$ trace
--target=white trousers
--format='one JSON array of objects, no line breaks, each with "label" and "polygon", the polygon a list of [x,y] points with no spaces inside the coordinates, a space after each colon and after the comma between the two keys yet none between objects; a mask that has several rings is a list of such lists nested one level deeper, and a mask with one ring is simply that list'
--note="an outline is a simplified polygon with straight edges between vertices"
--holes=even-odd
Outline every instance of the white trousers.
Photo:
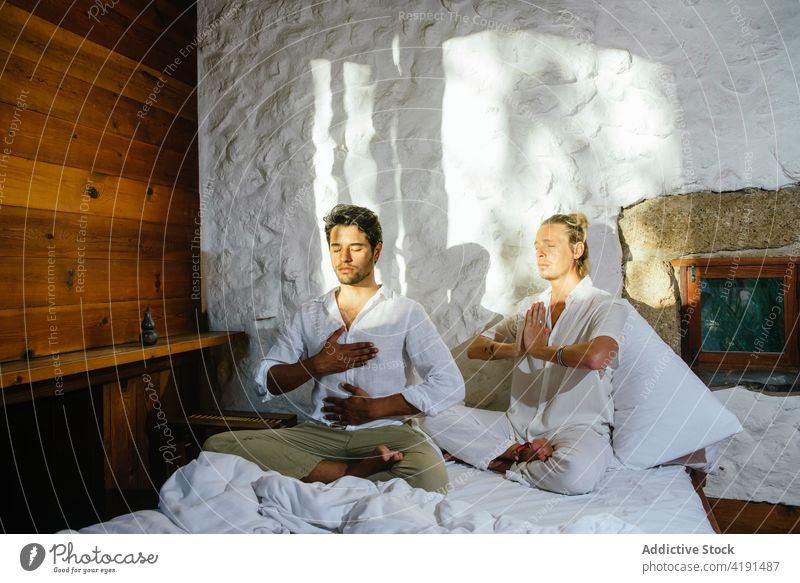
[{"label": "white trousers", "polygon": [[[506,474],[506,478],[545,490],[565,494],[583,494],[592,491],[604,474],[613,457],[609,438],[588,427],[575,426],[563,428],[547,436],[555,453],[545,462],[534,460],[528,462],[514,463]],[[480,469],[487,469],[488,464],[514,444],[525,440],[517,438],[504,412],[492,411],[457,405],[433,417],[425,417],[421,422],[421,427],[439,447],[461,460]]]}]

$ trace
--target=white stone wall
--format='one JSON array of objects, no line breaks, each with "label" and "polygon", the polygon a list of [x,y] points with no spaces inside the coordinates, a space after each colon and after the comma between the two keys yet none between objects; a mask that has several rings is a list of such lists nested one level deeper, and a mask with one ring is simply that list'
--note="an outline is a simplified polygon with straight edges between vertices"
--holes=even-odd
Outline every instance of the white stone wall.
[{"label": "white stone wall", "polygon": [[[551,2],[335,1],[318,4],[290,1],[202,0],[199,4],[199,95],[205,301],[213,329],[247,330],[250,340],[245,356],[226,370],[224,405],[260,408],[253,391],[252,370],[286,317],[302,302],[335,285],[319,230],[321,215],[337,202],[352,202],[376,209],[384,225],[385,249],[379,265],[381,281],[425,305],[450,347],[458,347],[523,296],[542,287],[533,270],[532,238],[539,221],[553,212],[580,210],[589,215],[592,276],[601,287],[617,292],[621,283],[617,214],[621,206],[661,194],[787,185],[800,179],[800,94],[791,61],[800,62],[800,10],[794,0],[779,0],[766,5],[720,0],[645,3],[637,0]],[[484,396],[496,379],[459,356],[475,399]]]}]

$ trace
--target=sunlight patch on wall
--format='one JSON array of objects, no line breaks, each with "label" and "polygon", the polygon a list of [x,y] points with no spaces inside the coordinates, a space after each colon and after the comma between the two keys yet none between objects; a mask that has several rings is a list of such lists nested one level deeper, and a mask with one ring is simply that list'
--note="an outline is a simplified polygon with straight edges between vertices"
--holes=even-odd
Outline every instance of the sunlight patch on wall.
[{"label": "sunlight patch on wall", "polygon": [[392,41],[392,59],[394,64],[397,69],[399,75],[402,76],[403,74],[402,69],[400,63],[400,39],[399,34],[395,34]]},{"label": "sunlight patch on wall", "polygon": [[344,161],[344,173],[348,186],[348,190],[352,204],[369,207],[374,200],[375,196],[377,166],[370,152],[370,143],[375,133],[372,119],[375,87],[374,83],[370,83],[371,77],[371,66],[346,61],[343,66],[344,84],[344,110],[346,115],[345,132],[345,142],[347,155]]},{"label": "sunlight patch on wall", "polygon": [[675,104],[662,65],[655,65],[624,50],[602,48],[570,38],[527,31],[505,34],[492,30],[443,42],[443,63],[446,80],[442,118],[443,167],[449,204],[448,246],[470,241],[485,247],[491,258],[484,306],[507,314],[518,299],[546,287],[535,272],[535,259],[532,244],[540,221],[556,212],[584,212],[590,219],[589,245],[593,279],[603,281],[606,289],[617,287],[621,279],[621,252],[615,226],[619,208],[650,194],[678,187],[681,182],[680,142],[675,130]]},{"label": "sunlight patch on wall", "polygon": [[[403,295],[407,294],[406,265],[406,260],[404,255],[403,244],[406,234],[403,210],[402,205],[396,205],[395,209],[398,214],[397,231],[394,248],[398,271],[398,276],[399,292]],[[392,152],[392,158],[394,166],[393,175],[393,180],[395,192],[399,195],[402,191],[402,167],[397,145],[398,133],[398,117],[395,112],[390,128],[390,140]]]},{"label": "sunlight patch on wall", "polygon": [[[333,174],[336,144],[330,133],[330,128],[333,118],[333,98],[331,88],[331,62],[325,59],[315,59],[310,62],[314,95],[314,117],[312,129],[312,139],[315,149],[313,158],[314,176],[313,186],[317,224],[322,225],[322,220],[326,212],[336,204],[338,199],[338,189]],[[323,264],[328,266],[322,270],[325,290],[339,284],[328,262],[329,253],[325,236],[321,240]]]}]

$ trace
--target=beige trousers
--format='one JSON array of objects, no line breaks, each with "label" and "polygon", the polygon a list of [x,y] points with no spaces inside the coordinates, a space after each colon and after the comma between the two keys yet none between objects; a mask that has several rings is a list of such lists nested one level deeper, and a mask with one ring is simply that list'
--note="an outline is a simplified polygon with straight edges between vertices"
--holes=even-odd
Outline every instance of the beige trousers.
[{"label": "beige trousers", "polygon": [[406,424],[349,431],[311,423],[304,423],[294,427],[278,429],[232,431],[211,436],[203,446],[203,450],[238,455],[255,463],[265,470],[273,470],[285,475],[301,479],[306,476],[323,460],[350,462],[369,457],[376,446],[384,445],[391,449],[403,452],[405,459],[392,465],[389,469],[369,476],[370,481],[385,481],[395,478],[402,478],[414,487],[445,493],[448,485],[447,475],[441,455],[427,440],[425,436]]}]

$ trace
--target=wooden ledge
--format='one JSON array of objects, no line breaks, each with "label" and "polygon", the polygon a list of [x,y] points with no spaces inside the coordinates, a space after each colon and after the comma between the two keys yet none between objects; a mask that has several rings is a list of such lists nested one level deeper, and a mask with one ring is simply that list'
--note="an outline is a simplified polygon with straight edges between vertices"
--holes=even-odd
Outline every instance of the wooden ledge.
[{"label": "wooden ledge", "polygon": [[142,361],[150,359],[193,351],[229,343],[238,337],[243,336],[245,332],[207,332],[161,337],[155,345],[143,347],[140,343],[136,342],[86,350],[0,363],[0,389],[9,388],[39,381],[53,379],[58,381],[70,375]]},{"label": "wooden ledge", "polygon": [[708,498],[709,502],[719,522],[722,533],[737,534],[800,534],[800,506],[796,506],[729,499]]}]

